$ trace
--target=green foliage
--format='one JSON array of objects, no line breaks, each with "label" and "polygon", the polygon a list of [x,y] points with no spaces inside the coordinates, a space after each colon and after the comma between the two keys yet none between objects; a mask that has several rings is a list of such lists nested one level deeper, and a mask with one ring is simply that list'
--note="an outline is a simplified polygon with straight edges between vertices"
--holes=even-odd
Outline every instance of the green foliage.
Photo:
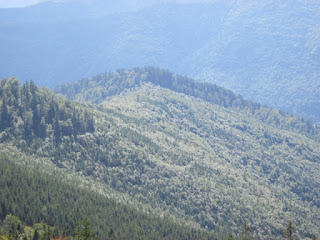
[{"label": "green foliage", "polygon": [[74,234],[74,239],[77,240],[93,240],[98,238],[96,236],[95,238],[95,233],[91,228],[90,222],[87,217],[86,218],[78,223],[75,229]]},{"label": "green foliage", "polygon": [[[42,98],[47,109],[45,116],[51,121],[46,121],[49,137],[43,139],[35,134],[33,121],[40,122],[30,114],[26,114],[24,122],[27,122],[25,130],[30,130],[29,140],[25,140],[23,133],[9,127],[1,133],[1,139],[7,139],[3,150],[16,148],[45,165],[46,173],[53,173],[52,167],[59,167],[72,176],[80,176],[76,180],[86,181],[89,186],[100,192],[106,188],[110,190],[104,192],[123,202],[137,203],[141,211],[173,217],[176,221],[220,233],[232,232],[240,237],[242,223],[249,218],[254,237],[264,239],[278,239],[283,236],[283,226],[294,216],[299,225],[297,236],[304,238],[311,237],[310,232],[318,234],[320,210],[320,171],[319,166],[320,146],[316,135],[317,129],[310,124],[308,131],[304,120],[263,107],[255,109],[255,105],[221,89],[208,85],[196,84],[192,81],[161,70],[139,70],[121,71],[111,74],[111,78],[98,77],[95,81],[90,80],[75,84],[70,91],[75,91],[73,99],[82,101],[82,105],[56,97],[61,114],[69,117],[55,119],[56,105]],[[97,229],[99,235],[128,236],[140,235],[166,237],[168,226],[159,222],[151,227],[143,221],[132,221],[131,217],[123,217],[112,223],[102,217],[107,215],[128,216],[104,211],[100,203],[92,200],[84,193],[82,198],[76,194],[66,200],[51,192],[60,192],[49,186],[50,193],[44,192],[41,196],[49,196],[47,200],[57,199],[45,208],[43,202],[34,210],[36,222],[43,221],[44,216],[50,215],[54,212],[62,214],[48,223],[60,229],[64,226],[74,229],[75,223],[85,215],[89,215],[93,228]],[[86,132],[79,132],[79,125],[86,126]],[[69,194],[69,191],[61,190],[61,197]],[[158,234],[145,232],[145,228],[155,232],[162,231]],[[95,206],[90,211],[82,206]],[[93,121],[87,121],[86,111]],[[59,174],[60,179],[72,179]],[[178,83],[175,87],[167,78]],[[150,71],[152,78],[146,82]],[[31,161],[30,167],[38,165]],[[25,221],[20,214],[12,212]],[[7,194],[11,202],[10,196],[19,193]],[[94,122],[94,132],[90,130]],[[68,206],[78,206],[77,210]],[[71,209],[64,212],[60,209]],[[46,185],[38,189],[46,189]],[[209,93],[217,97],[210,97]],[[206,91],[206,87],[212,90]]]},{"label": "green foliage", "polygon": [[290,240],[294,240],[295,238],[294,234],[294,230],[293,223],[290,221],[287,226],[284,234],[285,239]]},{"label": "green foliage", "polygon": [[317,135],[319,131],[318,127],[314,125],[310,122],[296,116],[290,115],[284,112],[261,106],[260,104],[248,101],[230,91],[216,85],[202,82],[196,82],[192,79],[174,74],[166,70],[150,67],[136,68],[132,70],[119,70],[115,72],[96,76],[92,78],[84,79],[73,84],[68,84],[58,87],[56,91],[63,94],[73,100],[95,103],[100,103],[106,100],[107,98],[120,93],[126,89],[130,89],[139,86],[147,82],[179,93],[183,93],[187,95],[202,99],[208,102],[227,108],[231,108],[245,113],[263,122],[288,130],[293,130],[304,134],[313,135]]},{"label": "green foliage", "polygon": [[[4,218],[3,227],[4,234],[14,237],[22,234],[28,235],[28,239],[35,239],[45,240],[50,239],[54,235],[72,234],[68,229],[75,229],[75,239],[95,239],[95,231],[91,230],[95,228],[100,239],[104,239],[108,236],[114,236],[114,239],[130,239],[133,234],[142,239],[215,239],[214,234],[189,227],[180,225],[170,220],[161,218],[141,212],[133,207],[124,204],[120,204],[96,192],[92,189],[79,187],[79,182],[70,180],[68,183],[60,179],[64,176],[54,175],[47,175],[36,170],[29,171],[28,167],[18,166],[24,162],[25,155],[18,159],[6,154],[0,153],[0,220]],[[23,225],[19,218],[26,224],[35,227],[31,237],[23,230]],[[86,214],[89,217],[79,222]],[[8,215],[10,212],[16,216]],[[42,221],[49,222],[45,225]]]},{"label": "green foliage", "polygon": [[243,225],[242,230],[240,237],[241,240],[254,240],[253,232],[251,228],[250,227],[246,221]]},{"label": "green foliage", "polygon": [[40,223],[38,223],[34,224],[34,231],[32,239],[47,240],[48,240],[52,239],[53,235],[53,228],[49,225],[42,222]]},{"label": "green foliage", "polygon": [[23,140],[27,141],[30,146],[35,139],[54,139],[55,143],[59,143],[62,137],[66,136],[76,138],[78,134],[83,134],[87,132],[94,132],[94,127],[93,116],[87,112],[81,110],[74,104],[61,98],[55,97],[53,93],[45,88],[41,90],[36,87],[33,82],[23,84],[21,88],[17,79],[12,78],[8,80],[1,80],[2,91],[0,91],[1,113],[0,117],[1,127],[0,131],[6,130],[6,134],[0,139],[2,142],[10,140],[14,138],[17,141]]},{"label": "green foliage", "polygon": [[3,223],[3,228],[4,234],[8,235],[8,238],[9,240],[14,239],[18,239],[22,232],[22,223],[18,217],[11,215],[7,215]]}]

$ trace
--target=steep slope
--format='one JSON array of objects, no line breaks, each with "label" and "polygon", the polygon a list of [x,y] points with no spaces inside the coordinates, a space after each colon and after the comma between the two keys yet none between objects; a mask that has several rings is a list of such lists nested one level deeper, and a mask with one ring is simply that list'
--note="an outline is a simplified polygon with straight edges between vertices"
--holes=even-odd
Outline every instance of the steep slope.
[{"label": "steep slope", "polygon": [[59,169],[45,159],[31,157],[21,153],[15,148],[9,145],[5,145],[1,144],[0,157],[0,172],[1,176],[0,181],[0,219],[2,220],[9,214],[17,215],[24,222],[28,225],[32,226],[37,223],[44,222],[54,227],[54,235],[62,234],[71,235],[78,222],[86,217],[90,219],[92,227],[99,237],[99,239],[134,239],[216,239],[213,234],[177,224],[172,219],[166,218],[162,218],[140,211],[134,207],[123,203],[117,203],[115,200],[108,198],[102,188],[95,188],[97,185],[78,175]]},{"label": "steep slope", "polygon": [[[66,81],[71,81],[92,75],[103,71],[147,65],[164,67],[179,73],[195,77],[200,81],[207,81],[216,83],[243,95],[248,99],[298,114],[302,116],[319,122],[320,71],[319,66],[319,40],[320,4],[317,0],[303,1],[267,1],[219,0],[204,4],[196,3],[186,5],[182,0],[180,4],[170,3],[144,9],[136,12],[105,16],[112,5],[107,8],[98,4],[82,7],[77,5],[81,14],[69,10],[68,6],[64,6],[48,21],[43,21],[43,14],[57,11],[54,7],[36,8],[29,14],[30,8],[19,11],[2,10],[3,20],[0,25],[0,47],[3,57],[0,63],[1,76],[17,76],[23,79],[32,79],[44,85],[51,86]],[[115,9],[125,9],[129,1],[124,1]],[[28,24],[16,19],[30,19]],[[145,6],[143,1],[140,6]]]},{"label": "steep slope", "polygon": [[45,221],[56,227],[56,233],[62,233],[75,227],[75,223],[87,215],[92,221],[93,226],[98,230],[100,240],[104,239],[112,229],[115,239],[130,239],[134,238],[153,239],[215,239],[215,234],[201,230],[194,224],[190,227],[190,222],[178,221],[189,225],[178,224],[170,214],[162,214],[163,219],[150,212],[151,207],[146,204],[142,205],[124,193],[119,193],[105,184],[104,178],[105,168],[115,166],[126,159],[117,154],[126,152],[130,153],[129,160],[137,153],[129,147],[120,146],[119,141],[120,133],[115,126],[111,128],[112,121],[104,121],[103,127],[109,131],[100,132],[96,131],[93,116],[93,111],[81,105],[56,96],[50,91],[46,89],[40,89],[31,82],[20,86],[18,79],[0,80],[0,220],[4,219],[7,214],[15,214],[30,226],[41,221]]},{"label": "steep slope", "polygon": [[[181,217],[191,217],[203,227],[226,232],[228,227],[239,233],[240,224],[247,220],[260,238],[271,239],[281,235],[281,230],[286,221],[295,219],[295,224],[308,231],[305,219],[314,219],[314,229],[318,229],[319,203],[319,183],[318,179],[319,163],[319,142],[308,140],[277,129],[240,115],[234,111],[227,112],[204,102],[194,103],[194,99],[147,84],[140,89],[115,98],[102,104],[108,115],[118,115],[120,123],[133,129],[135,133],[123,133],[124,137],[139,133],[134,143],[144,148],[149,141],[157,146],[143,152],[149,152],[147,159],[152,159],[156,164],[153,170],[144,168],[136,173],[133,169],[140,168],[127,163],[118,169],[118,175],[124,171],[120,186],[115,187],[121,191],[129,192],[143,202],[162,206]],[[310,202],[316,211],[314,215],[308,210]],[[145,144],[140,138],[146,138]],[[295,204],[291,204],[292,198]]]},{"label": "steep slope", "polygon": [[[169,72],[152,68],[118,71],[117,72],[85,80],[77,84],[62,88],[65,93],[69,93],[76,99],[91,100],[83,105],[55,96],[52,100],[58,102],[59,108],[58,115],[63,115],[59,127],[54,128],[46,121],[47,136],[43,138],[32,131],[32,138],[25,142],[25,135],[14,126],[21,126],[36,114],[37,108],[29,108],[29,114],[21,114],[19,109],[26,104],[21,102],[27,91],[27,87],[15,89],[15,81],[3,81],[4,85],[1,95],[1,112],[1,116],[12,116],[10,125],[0,133],[1,142],[14,145],[22,151],[40,157],[72,174],[80,175],[81,179],[88,179],[97,189],[108,189],[113,198],[135,203],[147,212],[172,217],[178,222],[183,222],[219,233],[233,232],[239,234],[243,223],[247,221],[253,229],[256,237],[260,239],[282,239],[284,226],[291,220],[297,227],[297,235],[301,238],[307,238],[314,234],[319,235],[320,198],[319,165],[320,147],[317,129],[298,118],[251,103],[222,88],[208,84],[196,83],[190,79],[174,75]],[[75,134],[72,130],[77,128],[71,119],[78,114],[80,122],[87,122],[83,126],[89,126],[93,115],[93,126]],[[45,101],[44,95],[50,96],[46,91],[35,88],[32,97]],[[63,129],[60,141],[53,141],[53,137],[59,129]],[[46,103],[41,113],[47,116]]]},{"label": "steep slope", "polygon": [[[292,220],[301,227],[299,237],[310,237],[309,233],[318,229],[319,206],[319,142],[316,129],[313,135],[303,130],[298,133],[295,128],[290,128],[289,122],[298,121],[296,125],[307,126],[303,120],[248,102],[230,92],[213,85],[196,83],[189,79],[170,74],[170,72],[149,68],[144,69],[124,70],[83,80],[75,84],[59,88],[62,92],[74,99],[100,104],[89,104],[114,123],[121,133],[119,144],[136,152],[135,156],[127,158],[128,153],[121,152],[123,160],[106,168],[106,173],[101,175],[106,183],[121,192],[128,193],[141,202],[149,204],[163,211],[169,211],[179,217],[199,223],[202,227],[226,232],[231,229],[238,233],[242,222],[248,221],[253,228],[257,237],[264,239],[277,239],[282,237],[282,229],[286,221]],[[104,132],[102,116],[97,132]],[[214,95],[215,102],[209,96]]]},{"label": "steep slope", "polygon": [[[243,95],[248,99],[261,102],[284,110],[296,113],[314,120],[319,121],[320,102],[318,97],[320,93],[320,70],[319,65],[320,55],[319,40],[320,4],[316,1],[255,1],[249,2],[241,0],[236,2],[234,6],[225,19],[223,29],[217,37],[213,37],[209,42],[190,59],[183,63],[188,63],[185,69],[193,69],[189,73],[197,73],[198,79],[216,83]],[[205,68],[195,70],[193,62]]]}]

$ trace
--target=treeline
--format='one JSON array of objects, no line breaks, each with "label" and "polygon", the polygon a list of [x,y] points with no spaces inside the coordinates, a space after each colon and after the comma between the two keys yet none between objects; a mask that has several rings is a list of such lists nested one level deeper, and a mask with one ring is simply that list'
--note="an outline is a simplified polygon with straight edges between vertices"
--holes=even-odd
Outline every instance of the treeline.
[{"label": "treeline", "polygon": [[[35,229],[41,237],[37,239],[49,239],[53,236],[66,236],[79,235],[88,221],[91,223],[91,229],[99,239],[216,239],[214,234],[209,232],[178,224],[169,219],[146,214],[132,207],[118,203],[101,195],[90,189],[78,187],[78,183],[70,181],[66,183],[60,180],[64,176],[44,176],[41,172],[31,171],[14,163],[18,159],[11,159],[6,154],[0,153],[0,220],[5,222],[1,225],[6,229],[2,229],[3,234],[7,235],[27,237],[25,239],[34,239]],[[80,222],[81,226],[77,223],[85,217],[87,215],[87,220]],[[25,226],[33,226],[33,229],[29,228],[25,228]],[[21,239],[14,237],[10,239]],[[77,239],[87,239],[85,238],[74,238]],[[8,224],[8,221],[13,223]],[[18,217],[10,216],[14,215]]]},{"label": "treeline", "polygon": [[[17,239],[30,240],[49,240],[53,239],[58,240],[95,240],[100,239],[96,231],[92,226],[90,220],[86,217],[82,220],[77,222],[75,229],[66,231],[61,234],[55,232],[56,228],[49,225],[43,222],[34,224],[32,227],[28,226],[24,223],[16,216],[10,214],[5,217],[2,223],[0,221],[0,239],[19,240]],[[227,234],[223,237],[218,237],[218,239],[229,240],[252,240],[256,239],[250,226],[245,222],[242,227],[241,234],[240,232],[239,236],[232,233]],[[298,239],[295,234],[296,230],[292,222],[289,222],[284,230],[283,237],[284,240],[296,240]],[[115,237],[115,233],[112,228],[106,235],[100,238],[109,240],[124,239]],[[132,235],[130,239],[142,239],[141,236],[136,235]],[[310,240],[318,240],[314,234]],[[181,239],[186,239],[184,238],[178,238]]]},{"label": "treeline", "polygon": [[71,136],[76,139],[78,135],[88,132],[94,132],[94,122],[92,114],[90,115],[87,111],[83,111],[74,104],[69,101],[58,98],[50,91],[46,89],[40,89],[32,82],[27,82],[20,86],[19,81],[14,78],[8,79],[4,79],[0,81],[0,132],[6,131],[1,134],[0,141],[4,142],[13,138],[20,140],[24,140],[28,143],[33,139],[38,138],[43,139],[48,138],[58,144],[63,136]]},{"label": "treeline", "polygon": [[[78,222],[76,227],[67,237],[66,233],[62,235],[55,235],[54,230],[55,228],[48,225],[42,222],[34,225],[33,227],[27,226],[17,217],[12,215],[7,215],[5,219],[0,227],[0,239],[4,239],[6,238],[10,240],[12,239],[35,240],[49,240],[53,239],[58,240],[94,240],[99,239],[95,231],[92,227],[90,221],[86,217],[81,221]],[[231,233],[220,239],[229,240],[254,240],[252,229],[244,222],[240,236],[237,236]],[[292,222],[289,222],[287,226],[284,231],[283,238],[285,240],[290,240],[297,239],[295,235],[295,230]],[[104,239],[116,240],[113,230],[111,229],[107,235],[102,238]],[[317,240],[316,236],[312,235],[312,240]],[[136,238],[133,235],[131,239],[141,239],[140,237]]]},{"label": "treeline", "polygon": [[73,100],[84,101],[94,103],[99,103],[103,101],[107,98],[114,95],[119,94],[126,89],[130,89],[139,86],[147,82],[182,93],[219,105],[226,108],[231,108],[240,110],[266,123],[271,124],[284,129],[290,130],[294,130],[301,133],[309,135],[319,135],[319,127],[309,121],[294,115],[285,113],[285,112],[262,106],[258,103],[254,103],[246,100],[230,91],[213,84],[202,82],[197,82],[190,78],[178,75],[166,70],[153,67],[145,67],[143,68],[136,68],[132,70],[126,70],[122,69],[115,72],[110,72],[105,74],[97,75],[91,78],[83,79],[73,84],[67,84],[59,87],[55,90]]}]

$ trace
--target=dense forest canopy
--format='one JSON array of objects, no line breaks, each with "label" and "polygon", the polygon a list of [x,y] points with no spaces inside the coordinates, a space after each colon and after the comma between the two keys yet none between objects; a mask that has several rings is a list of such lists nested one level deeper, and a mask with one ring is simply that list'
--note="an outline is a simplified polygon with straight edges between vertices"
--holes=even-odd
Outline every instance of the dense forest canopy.
[{"label": "dense forest canopy", "polygon": [[50,90],[44,89],[40,90],[33,82],[27,82],[20,86],[19,81],[14,78],[7,80],[1,80],[0,83],[1,121],[1,131],[7,130],[2,135],[2,141],[6,141],[5,137],[14,137],[16,140],[21,138],[30,142],[31,139],[36,138],[50,138],[56,142],[59,142],[62,137],[69,136],[76,138],[78,134],[82,134],[86,132],[94,132],[94,128],[93,117],[88,114],[89,113],[80,109],[74,104],[61,98],[57,98]]},{"label": "dense forest canopy", "polygon": [[175,92],[183,93],[227,108],[237,109],[246,113],[250,116],[254,117],[264,122],[275,125],[284,129],[294,130],[309,135],[319,136],[319,127],[310,121],[288,113],[270,108],[262,106],[260,104],[248,101],[230,91],[216,85],[207,83],[199,83],[190,78],[175,74],[167,70],[151,67],[145,67],[143,68],[135,68],[131,70],[121,70],[104,74],[97,75],[91,78],[87,78],[72,84],[68,84],[57,87],[56,91],[66,96],[71,99],[84,102],[99,103],[105,100],[109,97],[120,93],[126,89],[130,89],[141,85],[146,82],[149,82],[171,90]]},{"label": "dense forest canopy", "polygon": [[0,1],[0,240],[117,240],[136,239],[271,240],[320,239],[320,25],[320,0],[272,0],[268,1],[226,0],[41,0],[41,4],[19,8],[5,8],[26,0]]},{"label": "dense forest canopy", "polygon": [[[1,80],[1,119],[5,124],[0,134],[4,148],[25,155],[19,159],[24,165],[29,158],[29,169],[41,163],[46,172],[53,174],[53,169],[57,167],[65,172],[61,179],[77,178],[121,203],[137,206],[148,214],[166,216],[180,224],[187,224],[194,229],[206,229],[222,236],[230,232],[240,237],[243,224],[247,222],[253,236],[262,239],[280,239],[285,225],[291,221],[300,228],[295,232],[298,237],[310,237],[314,234],[318,235],[320,183],[318,128],[303,119],[249,102],[229,91],[217,86],[205,83],[197,83],[191,79],[160,69],[147,67],[130,70],[123,70],[82,80],[72,85],[63,86],[57,90],[71,99],[69,100],[46,89],[40,89],[31,82],[20,85],[16,79]],[[26,219],[30,213],[8,212],[6,214],[14,214],[30,225],[34,225]],[[189,234],[212,234],[190,230]],[[72,217],[73,226],[81,217]],[[43,211],[37,210],[38,216],[43,216]],[[94,220],[94,227],[101,229]],[[43,221],[38,217],[34,221]]]},{"label": "dense forest canopy", "polygon": [[[171,219],[166,219],[147,214],[134,208],[107,198],[91,189],[79,187],[79,183],[74,180],[67,182],[63,180],[63,175],[47,175],[41,170],[26,171],[26,167],[21,166],[27,156],[16,159],[13,153],[8,154],[2,151],[0,153],[0,170],[1,176],[0,181],[0,238],[2,233],[9,235],[14,239],[15,234],[24,236],[32,240],[37,229],[42,239],[50,239],[54,236],[60,235],[69,237],[76,234],[77,228],[77,224],[82,220],[88,217],[91,223],[91,230],[102,239],[135,239],[216,239],[214,234],[178,224]],[[18,216],[22,221],[9,215],[11,214]],[[33,226],[33,229],[28,228],[23,228],[23,225],[28,226]],[[9,224],[6,222],[15,222],[15,225]],[[45,238],[45,232],[50,235]],[[59,174],[59,170],[54,173]],[[5,228],[1,229],[1,225]]]}]

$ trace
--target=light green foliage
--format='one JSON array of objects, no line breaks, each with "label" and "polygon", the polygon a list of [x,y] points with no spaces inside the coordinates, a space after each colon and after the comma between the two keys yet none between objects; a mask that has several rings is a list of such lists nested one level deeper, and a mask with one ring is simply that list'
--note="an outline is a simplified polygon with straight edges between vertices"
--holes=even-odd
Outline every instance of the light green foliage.
[{"label": "light green foliage", "polygon": [[[307,137],[286,131],[261,123],[253,118],[249,119],[246,113],[241,114],[237,111],[230,110],[150,85],[145,86],[112,98],[101,105],[107,114],[117,118],[118,125],[128,128],[121,133],[134,142],[133,149],[143,151],[142,156],[147,154],[146,159],[153,161],[142,168],[138,174],[130,169],[141,169],[137,165],[140,161],[127,161],[123,165],[108,171],[108,175],[115,173],[123,176],[115,186],[119,190],[133,194],[141,201],[169,209],[181,217],[192,216],[195,221],[199,221],[202,227],[218,228],[217,223],[229,222],[235,229],[247,219],[261,233],[260,237],[271,228],[277,228],[280,236],[284,224],[291,215],[300,219],[301,226],[307,227],[304,216],[318,219],[318,211],[318,195],[319,177],[311,177],[319,174],[319,143]],[[133,144],[122,142],[129,148]],[[259,217],[269,215],[260,222]],[[310,202],[314,210],[309,209]],[[315,227],[319,220],[314,220]],[[135,101],[139,95],[139,102]]]},{"label": "light green foliage", "polygon": [[[36,136],[22,145],[23,137],[18,143],[8,130],[1,133],[7,140],[6,149],[15,144],[19,150],[34,156],[46,166],[47,172],[53,173],[52,166],[58,166],[71,176],[78,176],[77,180],[84,181],[86,186],[110,195],[123,202],[138,203],[137,207],[143,211],[172,217],[177,221],[221,233],[232,232],[240,237],[242,224],[247,221],[255,237],[261,239],[280,239],[283,235],[283,226],[294,217],[299,226],[297,236],[304,238],[311,232],[319,235],[320,196],[320,146],[317,127],[310,125],[302,119],[248,102],[228,91],[208,84],[195,84],[192,80],[177,76],[165,71],[149,68],[145,70],[120,71],[110,75],[87,80],[65,88],[62,92],[70,94],[73,99],[82,101],[83,105],[78,104],[79,112],[87,112],[93,119],[94,131],[89,131],[89,126],[85,132],[57,137],[58,142]],[[139,233],[144,228],[134,223],[125,234]],[[64,107],[59,108],[63,114],[74,103],[58,98],[57,102],[64,101]],[[66,120],[64,124],[71,127],[70,122]],[[54,122],[48,130],[54,129]],[[77,125],[75,120],[73,126]]]},{"label": "light green foliage", "polygon": [[240,237],[241,240],[254,240],[252,228],[251,230],[250,226],[246,223],[248,222],[245,222],[242,227],[242,231]]},{"label": "light green foliage", "polygon": [[7,215],[3,223],[3,230],[4,234],[8,235],[9,239],[16,239],[22,234],[23,228],[22,223],[18,217],[11,215]]},{"label": "light green foliage", "polygon": [[[109,123],[97,122],[97,132],[113,132],[120,137],[118,142],[113,142],[117,149],[126,148],[121,155],[121,162],[115,163],[115,155],[111,158],[114,164],[100,177],[118,191],[128,193],[140,201],[169,211],[182,218],[194,221],[210,229],[221,229],[225,221],[234,229],[240,229],[243,222],[248,219],[258,237],[268,239],[272,228],[280,237],[284,225],[292,215],[300,219],[301,229],[308,228],[307,218],[311,218],[316,230],[319,208],[319,177],[314,177],[319,175],[319,143],[316,139],[317,129],[302,119],[248,102],[218,87],[204,84],[196,84],[191,80],[160,70],[147,68],[143,69],[125,70],[80,81],[74,85],[63,87],[59,90],[73,99],[85,102],[97,103],[102,102],[96,109],[105,113]],[[266,216],[263,221],[259,220],[261,216]],[[134,156],[126,154],[135,152]]]},{"label": "light green foliage", "polygon": [[98,238],[96,236],[95,238],[95,233],[91,228],[90,222],[87,217],[86,218],[78,223],[75,229],[74,234],[74,240],[93,240]]},{"label": "light green foliage", "polygon": [[83,102],[100,103],[109,97],[118,94],[124,91],[141,85],[145,83],[151,83],[167,89],[201,99],[214,104],[246,113],[250,117],[255,118],[265,123],[274,125],[283,129],[296,131],[304,134],[313,135],[319,134],[319,129],[310,122],[293,115],[290,115],[283,112],[259,105],[260,104],[244,100],[243,98],[223,88],[212,84],[196,82],[192,79],[172,73],[166,70],[150,67],[138,68],[130,70],[119,70],[115,72],[96,76],[92,78],[84,79],[73,84],[67,84],[57,88],[57,92],[62,93],[70,99]]}]

